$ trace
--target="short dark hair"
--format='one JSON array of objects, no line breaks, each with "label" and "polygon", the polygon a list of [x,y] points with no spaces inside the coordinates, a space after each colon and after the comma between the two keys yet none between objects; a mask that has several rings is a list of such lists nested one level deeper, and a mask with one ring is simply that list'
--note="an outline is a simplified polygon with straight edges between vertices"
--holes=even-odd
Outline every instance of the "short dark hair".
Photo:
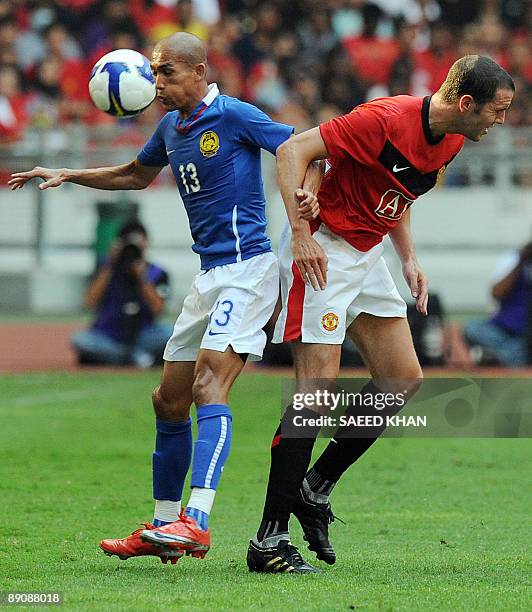
[{"label": "short dark hair", "polygon": [[455,103],[462,95],[471,95],[477,104],[483,104],[493,99],[498,89],[506,89],[515,91],[515,83],[509,74],[494,61],[488,57],[476,55],[468,55],[459,59],[452,65],[446,78],[440,89],[440,93],[444,101],[448,103]]},{"label": "short dark hair", "polygon": [[118,233],[118,238],[124,238],[132,234],[142,234],[146,239],[148,236],[147,231],[145,227],[141,222],[136,219],[131,219],[133,220],[126,221],[121,227]]}]

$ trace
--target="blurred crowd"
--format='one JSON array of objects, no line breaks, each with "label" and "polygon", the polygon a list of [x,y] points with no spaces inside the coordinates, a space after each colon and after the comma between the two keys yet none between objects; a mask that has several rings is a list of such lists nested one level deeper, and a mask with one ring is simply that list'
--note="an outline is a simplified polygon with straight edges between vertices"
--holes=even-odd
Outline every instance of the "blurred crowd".
[{"label": "blurred crowd", "polygon": [[[63,0],[0,0],[0,137],[3,144],[20,140],[27,129],[52,127],[76,121],[91,125],[115,121],[91,105],[87,85],[91,67],[104,53],[117,48],[135,48],[149,57],[154,43],[169,33],[186,30],[197,35],[208,43],[210,80],[218,82],[223,92],[253,102],[279,120],[293,124],[299,131],[351,109],[355,105],[373,97],[406,93],[421,96],[437,90],[454,59],[469,53],[487,54],[507,69],[516,81],[517,94],[507,122],[517,126],[529,125],[532,105],[532,2],[526,0]],[[132,122],[153,124],[161,110],[155,105]]]}]

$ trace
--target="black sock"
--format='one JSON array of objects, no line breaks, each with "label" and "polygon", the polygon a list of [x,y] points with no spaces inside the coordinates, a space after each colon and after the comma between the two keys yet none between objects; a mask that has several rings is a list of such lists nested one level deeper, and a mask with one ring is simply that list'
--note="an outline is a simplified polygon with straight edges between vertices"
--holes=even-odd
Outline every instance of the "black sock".
[{"label": "black sock", "polygon": [[291,437],[298,434],[297,428],[290,427],[294,414],[299,415],[303,418],[317,418],[317,413],[307,409],[298,410],[296,414],[291,406],[287,410],[273,438],[271,450],[271,463],[266,497],[262,521],[257,534],[257,541],[261,541],[266,537],[282,533],[288,533],[288,522],[303,479],[308,469],[315,440],[320,428],[316,427],[307,427],[302,433],[309,437]]},{"label": "black sock", "polygon": [[[371,437],[353,437],[355,426],[345,426],[338,429],[334,437],[314,464],[312,470],[316,472],[321,480],[336,483],[344,472],[354,463],[370,448],[385,429],[385,425],[371,428]],[[404,407],[404,403],[400,405],[389,406],[384,410],[379,411],[371,407],[366,406],[358,410],[354,407],[349,410],[349,414],[357,414],[390,416],[398,412]],[[381,392],[371,381],[363,387],[360,393],[365,394],[373,394]]]},{"label": "black sock", "polygon": [[[320,456],[316,461],[312,469],[316,471],[322,479],[336,484],[343,473],[365,453],[370,447],[375,442],[376,438],[335,438],[328,445]],[[331,492],[333,487],[330,487]]]},{"label": "black sock", "polygon": [[312,498],[319,499],[319,496],[328,497],[337,482],[332,480],[325,478],[313,467],[306,475],[304,481],[304,493],[306,492],[308,498],[308,494],[313,493]]}]

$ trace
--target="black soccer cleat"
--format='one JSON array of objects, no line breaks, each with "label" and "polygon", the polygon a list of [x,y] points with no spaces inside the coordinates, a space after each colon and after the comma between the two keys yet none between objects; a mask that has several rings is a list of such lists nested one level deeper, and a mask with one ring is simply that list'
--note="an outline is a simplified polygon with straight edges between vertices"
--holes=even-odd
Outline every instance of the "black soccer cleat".
[{"label": "black soccer cleat", "polygon": [[276,546],[263,548],[256,546],[251,540],[247,552],[247,564],[250,572],[269,573],[294,573],[298,574],[313,573],[321,573],[320,570],[305,562],[297,548],[292,545],[287,540],[283,540]]},{"label": "black soccer cleat", "polygon": [[300,523],[304,533],[304,540],[308,542],[308,549],[316,553],[318,560],[321,560],[331,565],[335,563],[336,559],[336,554],[329,540],[328,527],[336,518],[332,511],[330,503],[322,504],[316,503],[306,499],[301,489],[292,512]]}]

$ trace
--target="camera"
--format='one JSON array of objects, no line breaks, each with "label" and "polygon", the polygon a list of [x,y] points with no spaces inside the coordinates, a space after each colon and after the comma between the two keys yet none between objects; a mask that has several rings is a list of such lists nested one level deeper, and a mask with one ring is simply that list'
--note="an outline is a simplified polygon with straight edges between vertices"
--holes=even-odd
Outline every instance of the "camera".
[{"label": "camera", "polygon": [[125,274],[129,273],[132,265],[137,261],[143,259],[143,252],[139,244],[142,237],[139,233],[132,233],[123,237],[121,240],[122,245],[114,264],[114,269]]}]

